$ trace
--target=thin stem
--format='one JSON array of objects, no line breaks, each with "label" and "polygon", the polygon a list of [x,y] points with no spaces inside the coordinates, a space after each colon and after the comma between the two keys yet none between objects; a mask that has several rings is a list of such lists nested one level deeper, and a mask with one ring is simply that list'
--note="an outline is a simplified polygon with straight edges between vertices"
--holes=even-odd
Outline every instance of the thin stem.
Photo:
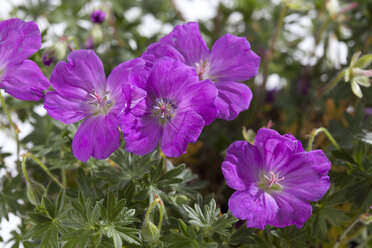
[{"label": "thin stem", "polygon": [[11,117],[10,113],[7,107],[4,99],[0,90],[0,101],[3,109],[9,121],[9,123],[12,128],[13,129],[16,142],[17,146],[17,159],[18,161],[20,150],[19,134],[19,130],[17,126],[13,121]]},{"label": "thin stem", "polygon": [[55,177],[41,161],[36,157],[34,155],[27,152],[24,156],[24,157],[22,161],[22,166],[23,172],[25,175],[26,179],[26,181],[28,176],[26,177],[27,173],[24,172],[26,172],[25,165],[25,160],[29,157],[37,163],[53,180],[54,181],[62,188],[65,189],[66,187]]},{"label": "thin stem", "polygon": [[26,162],[25,164],[27,157],[27,155],[23,156],[23,157],[21,165],[22,163],[22,171],[25,178],[27,182],[27,183],[31,185],[31,180],[27,173],[26,166]]},{"label": "thin stem", "polygon": [[307,150],[310,151],[312,150],[312,148],[315,137],[316,136],[321,133],[323,132],[331,142],[336,148],[336,149],[340,150],[341,148],[338,143],[337,143],[333,137],[326,128],[322,127],[321,128],[315,129],[312,132],[308,143],[308,147]]},{"label": "thin stem", "polygon": [[347,228],[341,235],[338,242],[332,247],[334,248],[338,248],[339,246],[342,242],[346,236],[355,225],[361,220],[359,215]]},{"label": "thin stem", "polygon": [[279,34],[283,25],[285,15],[286,15],[288,8],[286,4],[284,4],[284,6],[281,11],[277,26],[276,27],[274,35],[270,43],[269,49],[265,56],[263,64],[263,82],[261,86],[261,97],[264,98],[265,90],[268,77],[268,67],[270,63],[275,48],[275,44],[279,36]]},{"label": "thin stem", "polygon": [[145,223],[148,223],[149,222],[149,218],[151,211],[154,207],[156,204],[160,202],[160,198],[157,197],[152,203],[146,212],[145,219]]},{"label": "thin stem", "polygon": [[160,208],[159,212],[160,210],[159,216],[159,220],[158,227],[159,231],[161,230],[163,219],[163,204],[161,200],[160,202]]},{"label": "thin stem", "polygon": [[345,70],[340,71],[337,75],[331,82],[321,89],[320,90],[319,95],[325,94],[327,93],[337,85],[345,74]]}]

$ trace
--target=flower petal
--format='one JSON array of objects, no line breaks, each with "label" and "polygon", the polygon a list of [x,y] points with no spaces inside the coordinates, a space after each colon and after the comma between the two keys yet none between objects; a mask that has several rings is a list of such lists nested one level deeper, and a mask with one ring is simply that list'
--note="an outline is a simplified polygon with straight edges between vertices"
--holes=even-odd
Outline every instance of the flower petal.
[{"label": "flower petal", "polygon": [[185,24],[176,26],[171,33],[164,37],[159,41],[160,43],[167,44],[175,48],[179,53],[183,55],[186,64],[190,66],[194,66],[194,65],[202,60],[204,61],[209,55],[209,50],[205,42],[202,38],[200,32],[198,23],[194,22],[190,22]]},{"label": "flower petal", "polygon": [[128,152],[132,152],[138,155],[144,155],[149,153],[153,151],[159,143],[162,133],[162,129],[160,125],[154,121],[153,116],[137,115],[137,112],[141,112],[141,106],[136,106],[131,112],[127,113],[121,115],[119,120],[120,126],[123,133],[123,139],[127,142],[125,147]]},{"label": "flower petal", "polygon": [[97,159],[105,159],[115,151],[120,145],[120,133],[118,129],[118,124],[117,117],[111,113],[107,115],[98,115],[90,117],[83,122],[79,127],[75,135],[73,140],[72,145],[73,152],[76,158],[84,162],[88,161],[91,156]]},{"label": "flower petal", "polygon": [[56,91],[64,97],[86,100],[89,96],[89,94],[93,94],[95,92],[103,95],[106,90],[105,84],[106,80],[103,66],[101,61],[93,50],[80,50],[71,52],[67,59],[68,62],[62,61],[59,62],[54,69],[51,75],[51,83]]},{"label": "flower petal", "polygon": [[226,34],[216,41],[212,48],[211,53],[209,60],[211,67],[209,74],[211,78],[216,81],[244,81],[249,79],[257,74],[259,69],[260,61],[260,57],[255,54],[250,48],[250,45],[246,38],[240,37],[235,36],[230,34]]},{"label": "flower petal", "polygon": [[146,51],[141,57],[142,58],[150,65],[152,65],[155,61],[157,59],[164,57],[168,57],[179,61],[185,64],[185,60],[183,56],[177,49],[172,46],[165,43],[157,42],[152,44],[148,47]]},{"label": "flower petal", "polygon": [[259,151],[254,146],[249,143],[245,141],[236,141],[231,144],[227,150],[225,160],[222,164],[222,172],[226,180],[226,184],[231,188],[238,190],[245,190],[249,189],[250,185],[259,182],[259,172],[263,167],[263,163],[261,155]]},{"label": "flower petal", "polygon": [[243,191],[237,191],[233,193],[228,202],[228,206],[232,213],[235,217],[240,219],[247,220],[247,228],[255,228],[264,229],[266,224],[273,219],[278,211],[278,206],[276,202],[273,197],[253,186],[249,190]]},{"label": "flower petal", "polygon": [[179,157],[181,154],[186,152],[187,147],[188,143],[192,142],[196,142],[204,126],[204,122],[203,118],[194,111],[190,110],[185,112],[177,112],[172,120],[164,125],[161,140],[161,149],[164,154],[169,157]]},{"label": "flower petal", "polygon": [[179,98],[182,98],[181,103],[178,107],[178,110],[187,109],[192,109],[198,113],[203,119],[206,125],[210,124],[216,117],[217,111],[215,103],[215,100],[217,96],[217,90],[215,86],[211,80],[205,80],[200,82],[198,80],[196,83],[192,84],[184,89],[180,94]]},{"label": "flower petal", "polygon": [[329,188],[330,184],[328,175],[331,165],[331,163],[321,150],[316,150],[314,151],[297,153],[291,155],[285,167],[282,167],[280,171],[280,176],[284,177],[284,179],[281,183],[283,190],[298,198],[312,201],[316,201],[320,200]]},{"label": "flower petal", "polygon": [[26,22],[22,20],[14,18],[0,22],[0,64],[14,64],[22,62],[33,54],[40,49],[41,45],[41,36],[39,28],[35,22]]},{"label": "flower petal", "polygon": [[56,92],[52,91],[47,92],[44,98],[44,107],[48,112],[50,116],[66,124],[71,124],[81,120],[89,116],[91,111],[92,106],[84,101],[80,100],[71,100],[67,99]]},{"label": "flower petal", "polygon": [[125,84],[129,84],[131,74],[137,74],[144,73],[143,71],[148,72],[145,68],[145,61],[140,58],[136,58],[122,63],[118,65],[114,68],[110,74],[107,79],[107,88],[110,93],[111,97],[115,99],[120,95],[122,94],[122,86]]},{"label": "flower petal", "polygon": [[178,104],[182,103],[184,89],[189,85],[195,83],[199,82],[196,73],[194,69],[179,62],[169,58],[161,58],[156,61],[153,66],[152,72],[147,80],[147,84],[144,86],[147,93],[150,97],[157,98],[172,98],[175,103]]},{"label": "flower petal", "polygon": [[49,81],[43,74],[37,64],[30,60],[25,60],[24,62],[16,65],[11,64],[6,68],[3,76],[0,82],[0,88],[3,88],[6,92],[15,97],[21,100],[38,101],[42,98],[44,90],[48,89],[49,85]]},{"label": "flower petal", "polygon": [[312,209],[311,204],[307,202],[300,199],[292,195],[281,192],[281,193],[275,195],[274,197],[278,207],[278,212],[272,220],[269,220],[267,224],[278,227],[284,227],[292,225],[296,225],[297,228],[301,228],[307,220],[308,220],[312,213]]},{"label": "flower petal", "polygon": [[268,172],[272,171],[275,173],[277,173],[281,167],[286,164],[291,154],[299,151],[303,147],[299,147],[299,142],[295,139],[288,136],[282,136],[274,130],[265,128],[262,128],[258,130],[255,140],[255,145],[262,155],[264,159],[265,163],[265,170]]},{"label": "flower petal", "polygon": [[216,99],[216,104],[218,113],[217,114],[217,118],[222,119],[228,120],[232,120],[236,118],[240,112],[248,109],[253,96],[252,92],[249,87],[244,84],[235,82],[219,81],[215,83],[218,90],[218,96]]}]

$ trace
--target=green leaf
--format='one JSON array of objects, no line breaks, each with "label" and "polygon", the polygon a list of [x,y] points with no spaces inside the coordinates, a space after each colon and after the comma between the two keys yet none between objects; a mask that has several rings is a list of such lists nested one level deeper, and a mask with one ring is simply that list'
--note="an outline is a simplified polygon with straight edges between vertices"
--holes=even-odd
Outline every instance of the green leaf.
[{"label": "green leaf", "polygon": [[366,54],[368,55],[364,55],[359,58],[353,65],[353,67],[358,68],[365,68],[369,66],[372,62],[372,54]]}]

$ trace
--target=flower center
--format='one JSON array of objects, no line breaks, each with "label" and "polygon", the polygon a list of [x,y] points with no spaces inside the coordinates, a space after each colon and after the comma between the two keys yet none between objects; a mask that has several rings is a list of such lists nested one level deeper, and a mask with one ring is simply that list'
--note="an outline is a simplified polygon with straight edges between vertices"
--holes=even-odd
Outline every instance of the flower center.
[{"label": "flower center", "polygon": [[88,102],[89,103],[95,105],[96,105],[96,111],[107,114],[109,110],[113,104],[113,100],[109,99],[109,92],[105,92],[104,94],[99,94],[95,91],[92,92],[94,93],[89,93],[90,98]]},{"label": "flower center", "polygon": [[267,175],[263,174],[265,175],[261,176],[259,184],[259,187],[265,190],[265,191],[276,190],[282,190],[283,187],[279,182],[284,180],[284,177],[280,177],[276,174],[274,174],[271,170],[270,173]]},{"label": "flower center", "polygon": [[177,108],[177,106],[173,103],[171,99],[163,98],[159,98],[157,99],[156,99],[154,104],[153,107],[153,112],[152,112],[155,117],[155,119],[160,121],[163,122],[166,120],[170,121],[174,115],[175,111]]},{"label": "flower center", "polygon": [[204,80],[210,78],[210,76],[208,74],[210,70],[210,63],[207,62],[207,60],[202,60],[198,63],[195,63],[195,66],[197,74],[200,80]]}]

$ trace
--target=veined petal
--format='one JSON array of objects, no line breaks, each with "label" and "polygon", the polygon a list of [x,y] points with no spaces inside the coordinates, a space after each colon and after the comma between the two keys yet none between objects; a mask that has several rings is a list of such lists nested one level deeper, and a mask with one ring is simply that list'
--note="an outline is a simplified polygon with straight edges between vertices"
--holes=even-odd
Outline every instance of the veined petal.
[{"label": "veined petal", "polygon": [[183,55],[186,64],[190,66],[194,66],[196,62],[199,63],[202,59],[203,61],[209,56],[209,50],[205,42],[202,38],[200,32],[198,23],[194,22],[190,22],[185,24],[176,26],[171,33],[164,37],[159,41],[160,43],[167,44],[175,48],[179,53]]},{"label": "veined petal", "polygon": [[49,81],[43,74],[37,64],[30,60],[26,60],[23,62],[15,65],[11,64],[6,67],[1,78],[0,84],[0,88],[3,88],[6,92],[15,97],[21,100],[35,101],[39,101],[43,95],[43,91],[48,89],[49,85]]},{"label": "veined petal", "polygon": [[130,75],[134,73],[137,74],[144,73],[143,70],[146,72],[148,71],[145,68],[145,61],[140,58],[136,58],[122,63],[118,65],[114,68],[110,74],[107,79],[107,87],[108,91],[113,99],[116,99],[121,93],[122,95],[122,86],[125,84],[129,84],[130,82]]},{"label": "veined petal", "polygon": [[296,152],[300,149],[298,141],[294,140],[290,137],[286,136],[282,136],[274,130],[265,128],[262,128],[258,130],[255,140],[255,145],[262,155],[264,159],[265,168],[267,172],[273,171],[275,173],[284,165],[286,164],[291,154]]},{"label": "veined petal", "polygon": [[64,97],[85,100],[89,97],[89,94],[93,94],[95,92],[103,95],[106,90],[105,82],[106,84],[104,69],[101,61],[93,50],[79,50],[71,52],[67,59],[68,62],[60,61],[53,70],[50,81],[56,91]]},{"label": "veined petal", "polygon": [[181,154],[186,152],[187,147],[188,143],[192,142],[196,142],[204,126],[204,122],[203,118],[194,111],[190,110],[185,112],[177,112],[173,119],[166,123],[163,129],[161,140],[161,149],[163,153],[167,156],[172,157],[179,157]]},{"label": "veined petal", "polygon": [[218,95],[215,102],[217,107],[217,118],[222,119],[228,120],[232,120],[236,118],[239,114],[241,112],[248,109],[253,96],[252,92],[249,87],[244,84],[235,82],[223,81],[219,81],[215,83],[218,90]]},{"label": "veined petal", "polygon": [[33,54],[40,49],[41,45],[41,36],[39,28],[35,22],[26,22],[22,20],[14,18],[0,22],[0,64],[14,64],[22,62]]},{"label": "veined petal", "polygon": [[328,173],[331,167],[331,163],[321,150],[313,150],[315,151],[295,153],[291,155],[286,166],[281,168],[280,175],[285,179],[281,182],[284,191],[298,198],[313,201],[319,201],[327,191],[330,185]]},{"label": "veined petal", "polygon": [[155,61],[155,60],[164,57],[168,57],[181,62],[185,64],[185,60],[182,54],[174,47],[165,43],[157,42],[152,44],[147,48],[147,49],[145,53],[140,57],[147,61],[147,63],[152,65]]},{"label": "veined petal", "polygon": [[92,116],[85,120],[79,127],[75,135],[73,140],[72,145],[73,152],[76,158],[84,162],[88,161],[91,156],[97,159],[105,159],[115,151],[120,145],[120,133],[118,129],[118,124],[117,117],[111,114],[105,115],[100,115]]},{"label": "veined petal", "polygon": [[245,141],[236,141],[230,145],[226,152],[226,156],[225,160],[222,164],[222,172],[225,178],[227,185],[231,188],[238,190],[245,190],[249,189],[251,185],[259,182],[259,173],[263,167],[263,163],[261,155],[259,151],[254,146],[249,143]]},{"label": "veined petal", "polygon": [[211,78],[215,81],[244,81],[249,79],[257,74],[259,69],[260,61],[260,57],[258,56],[251,50],[250,45],[246,38],[240,37],[235,36],[230,34],[226,34],[216,41],[212,48],[210,58],[209,56],[210,69],[209,74]]},{"label": "veined petal", "polygon": [[216,88],[212,81],[208,80],[203,81],[194,83],[189,86],[185,86],[187,87],[174,98],[182,99],[178,107],[179,110],[186,109],[192,109],[198,113],[203,119],[206,125],[210,124],[216,117],[217,111],[215,103],[216,98],[218,93]]},{"label": "veined petal", "polygon": [[[146,86],[144,86],[147,93],[150,97],[157,98],[161,97],[166,98],[171,97],[178,105],[182,100],[182,94],[178,94],[183,92],[185,87],[193,83],[198,82],[198,78],[194,69],[179,62],[169,58],[161,58],[154,63],[152,72],[148,78]],[[173,97],[180,95],[181,98]]]},{"label": "veined petal", "polygon": [[47,92],[44,98],[44,107],[48,112],[50,116],[66,124],[71,124],[81,120],[89,116],[91,111],[92,106],[88,104],[84,101],[76,99],[72,101],[72,100],[67,99],[56,92],[52,91]]},{"label": "veined petal", "polygon": [[132,114],[138,112],[142,112],[141,106],[136,106],[131,112],[121,115],[119,121],[121,129],[123,133],[123,139],[127,142],[125,147],[127,151],[132,152],[138,155],[144,155],[149,153],[153,151],[159,143],[162,133],[162,129],[160,125],[154,120],[152,116],[141,115],[139,116]]},{"label": "veined petal", "polygon": [[289,194],[281,192],[281,193],[275,195],[274,197],[278,207],[278,210],[276,214],[273,219],[269,220],[267,224],[272,225],[278,227],[284,227],[292,225],[296,225],[297,228],[301,228],[304,224],[310,217],[312,213],[312,208],[309,202],[304,201],[300,198],[295,197]]},{"label": "veined petal", "polygon": [[228,206],[232,213],[235,217],[240,219],[247,220],[247,228],[255,228],[264,229],[266,224],[274,218],[278,211],[278,206],[276,202],[273,197],[263,191],[259,190],[256,186],[251,186],[251,188],[245,191],[237,191],[233,193],[228,202]]}]

